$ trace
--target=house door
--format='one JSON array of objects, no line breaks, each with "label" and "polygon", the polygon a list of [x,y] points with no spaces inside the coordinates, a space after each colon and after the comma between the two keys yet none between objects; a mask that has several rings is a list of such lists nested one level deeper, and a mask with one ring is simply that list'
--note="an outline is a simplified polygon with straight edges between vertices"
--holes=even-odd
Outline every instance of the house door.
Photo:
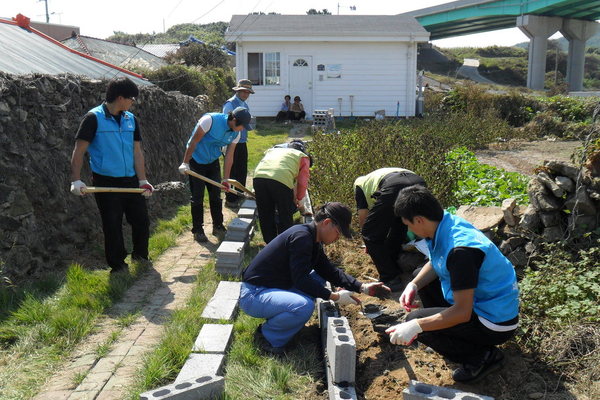
[{"label": "house door", "polygon": [[289,68],[289,93],[292,99],[292,103],[295,96],[300,96],[303,105],[306,113],[307,118],[312,118],[312,105],[313,101],[312,96],[313,81],[312,76],[312,56],[289,56],[288,60]]}]

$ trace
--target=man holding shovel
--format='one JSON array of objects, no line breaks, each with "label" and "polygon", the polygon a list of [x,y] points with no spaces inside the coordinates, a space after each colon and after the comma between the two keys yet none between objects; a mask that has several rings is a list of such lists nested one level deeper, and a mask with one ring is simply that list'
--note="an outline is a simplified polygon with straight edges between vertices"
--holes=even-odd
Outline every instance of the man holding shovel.
[{"label": "man holding shovel", "polygon": [[[228,113],[208,113],[202,116],[196,125],[188,141],[182,164],[179,167],[180,174],[185,174],[190,170],[205,177],[217,182],[221,182],[221,175],[219,159],[222,147],[227,146],[223,170],[223,179],[221,183],[226,189],[230,188],[229,180],[233,159],[233,154],[242,130],[249,129],[251,116],[246,108],[239,107]],[[190,176],[192,231],[197,242],[208,242],[203,227],[204,213],[203,202],[204,198],[205,182],[195,177]],[[209,195],[209,203],[213,226],[213,235],[223,235],[227,232],[223,224],[222,203],[219,187],[210,184],[207,188]]]},{"label": "man holding shovel", "polygon": [[72,184],[70,189],[73,194],[80,196],[86,194],[86,186],[80,176],[84,153],[89,152],[93,184],[100,187],[137,188],[145,189],[142,195],[134,193],[95,193],[95,199],[101,216],[104,235],[106,260],[111,269],[111,273],[127,270],[127,265],[124,261],[127,254],[123,241],[122,220],[124,215],[132,227],[132,239],[133,245],[132,260],[148,260],[149,219],[144,198],[151,196],[154,187],[146,180],[144,157],[139,126],[133,114],[128,111],[135,101],[139,93],[137,86],[128,78],[124,77],[109,81],[105,102],[89,111],[82,120],[77,133],[71,161]]}]

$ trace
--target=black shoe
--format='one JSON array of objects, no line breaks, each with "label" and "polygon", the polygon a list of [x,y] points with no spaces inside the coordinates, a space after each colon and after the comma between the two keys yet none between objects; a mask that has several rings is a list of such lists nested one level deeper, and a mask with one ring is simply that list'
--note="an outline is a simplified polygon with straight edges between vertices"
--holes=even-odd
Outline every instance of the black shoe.
[{"label": "black shoe", "polygon": [[469,382],[474,383],[491,373],[501,368],[504,357],[501,351],[495,347],[486,353],[483,360],[476,365],[465,364],[453,371],[453,379],[457,382]]},{"label": "black shoe", "polygon": [[396,292],[404,290],[405,286],[405,285],[399,277],[396,277],[392,279],[387,281],[384,281],[384,285],[388,287],[389,287],[392,292]]},{"label": "black shoe", "polygon": [[208,242],[208,239],[204,232],[198,232],[194,233],[194,239],[196,242],[203,243]]},{"label": "black shoe", "polygon": [[110,274],[113,274],[123,272],[129,272],[128,267],[129,266],[125,263],[120,263],[122,264],[111,266]]},{"label": "black shoe", "polygon": [[275,347],[271,345],[262,333],[262,324],[257,327],[257,328],[254,334],[254,340],[257,346],[265,353],[279,356],[285,354],[286,348],[284,347]]},{"label": "black shoe", "polygon": [[140,264],[145,265],[150,264],[150,261],[148,257],[146,256],[147,257],[142,256],[132,253],[131,257],[132,261],[138,262]]},{"label": "black shoe", "polygon": [[213,225],[213,229],[212,233],[216,236],[225,235],[227,231],[223,224]]}]

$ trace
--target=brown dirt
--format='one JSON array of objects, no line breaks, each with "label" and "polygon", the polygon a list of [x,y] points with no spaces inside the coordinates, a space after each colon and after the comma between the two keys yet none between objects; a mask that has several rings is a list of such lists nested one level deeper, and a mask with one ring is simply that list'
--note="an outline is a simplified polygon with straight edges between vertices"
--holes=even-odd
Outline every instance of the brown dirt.
[{"label": "brown dirt", "polygon": [[490,145],[489,149],[477,151],[476,155],[479,162],[501,168],[511,172],[518,172],[530,176],[534,175],[534,169],[542,165],[545,160],[566,161],[571,163],[571,156],[577,148],[581,147],[582,143],[578,141],[555,141],[547,140],[545,141],[535,141],[529,142],[519,141]]},{"label": "brown dirt", "polygon": [[[347,306],[342,308],[342,314],[348,318],[357,345],[356,388],[359,399],[369,400],[402,398],[402,391],[413,380],[493,397],[498,400],[515,400],[528,399],[530,394],[538,394],[540,399],[553,400],[566,400],[570,399],[591,400],[595,398],[590,393],[600,393],[599,382],[566,382],[566,378],[553,371],[533,354],[525,354],[515,341],[510,341],[502,347],[505,357],[504,367],[501,371],[491,374],[474,385],[456,384],[451,377],[452,371],[458,366],[445,360],[437,354],[426,350],[424,345],[405,347],[390,344],[388,335],[377,333],[374,329],[373,321],[364,316],[360,306]],[[340,262],[347,272],[364,281],[368,281],[370,277],[377,277],[377,273],[369,257],[364,252],[360,239],[351,242],[337,243],[329,246],[328,252],[333,260]],[[371,297],[360,295],[364,305],[375,304],[386,308],[386,313],[395,314],[401,321],[405,315],[398,302],[399,293],[394,293],[391,299],[381,300]],[[391,326],[392,320],[385,323]]]}]

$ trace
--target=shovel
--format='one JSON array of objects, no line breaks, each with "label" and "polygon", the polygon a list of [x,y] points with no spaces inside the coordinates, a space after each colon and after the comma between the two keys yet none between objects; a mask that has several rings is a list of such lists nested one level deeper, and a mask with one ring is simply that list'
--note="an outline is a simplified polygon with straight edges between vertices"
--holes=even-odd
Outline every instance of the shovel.
[{"label": "shovel", "polygon": [[230,193],[232,193],[242,197],[245,197],[243,193],[236,191],[232,189],[227,189],[226,186],[225,186],[218,182],[206,177],[191,170],[186,170],[185,173],[196,178],[204,181]]},{"label": "shovel", "polygon": [[250,190],[243,185],[241,183],[234,179],[228,179],[227,182],[229,182],[231,185],[244,192],[250,197],[253,199],[255,199],[255,193]]},{"label": "shovel", "polygon": [[82,193],[135,193],[139,194],[143,193],[146,189],[140,188],[131,188],[109,187],[99,187],[89,186],[81,189]]}]

